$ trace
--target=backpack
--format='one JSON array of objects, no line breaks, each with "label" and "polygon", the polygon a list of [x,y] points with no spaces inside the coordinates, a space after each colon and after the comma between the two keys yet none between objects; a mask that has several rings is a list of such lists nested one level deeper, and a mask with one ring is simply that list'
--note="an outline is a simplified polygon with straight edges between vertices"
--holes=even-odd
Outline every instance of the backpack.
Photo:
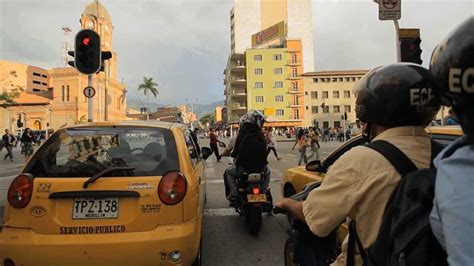
[{"label": "backpack", "polygon": [[[401,151],[389,142],[378,140],[366,145],[383,155],[396,169],[402,177],[387,203],[382,221],[376,240],[368,249],[364,250],[356,231],[356,221],[352,221],[349,227],[349,237],[347,265],[354,266],[355,245],[357,245],[365,265],[381,265],[385,266],[394,265],[447,265],[447,255],[434,236],[430,226],[429,219],[433,204],[436,169],[432,166],[427,169],[418,169],[412,161]],[[438,143],[431,140],[431,162],[444,147]]]}]

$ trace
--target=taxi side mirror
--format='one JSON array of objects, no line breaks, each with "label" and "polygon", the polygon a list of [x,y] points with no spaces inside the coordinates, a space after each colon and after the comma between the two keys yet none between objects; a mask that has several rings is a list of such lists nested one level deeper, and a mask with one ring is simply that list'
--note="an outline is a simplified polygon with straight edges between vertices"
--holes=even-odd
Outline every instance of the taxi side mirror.
[{"label": "taxi side mirror", "polygon": [[212,150],[210,148],[206,147],[202,147],[201,151],[202,155],[202,157],[205,161],[212,153]]},{"label": "taxi side mirror", "polygon": [[318,172],[321,167],[321,161],[319,160],[313,160],[315,161],[311,161],[307,164],[306,165],[305,169],[308,171],[314,172]]}]

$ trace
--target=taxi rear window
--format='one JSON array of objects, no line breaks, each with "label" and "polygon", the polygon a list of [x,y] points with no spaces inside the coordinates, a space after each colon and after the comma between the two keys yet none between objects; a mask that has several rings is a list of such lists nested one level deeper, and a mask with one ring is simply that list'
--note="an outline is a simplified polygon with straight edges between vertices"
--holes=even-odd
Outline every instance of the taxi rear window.
[{"label": "taxi rear window", "polygon": [[135,170],[111,171],[103,176],[161,176],[169,170],[179,170],[179,163],[175,141],[172,133],[169,129],[161,128],[102,127],[84,128],[65,129],[59,130],[44,143],[24,170],[36,177],[89,177],[106,169],[116,167],[131,167]]}]

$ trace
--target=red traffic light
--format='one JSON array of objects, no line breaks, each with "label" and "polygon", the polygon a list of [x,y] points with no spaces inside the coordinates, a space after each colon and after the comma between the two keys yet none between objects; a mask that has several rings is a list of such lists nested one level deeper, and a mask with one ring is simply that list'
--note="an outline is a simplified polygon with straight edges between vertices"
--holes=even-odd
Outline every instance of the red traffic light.
[{"label": "red traffic light", "polygon": [[83,39],[82,42],[84,45],[88,46],[90,42],[90,39],[91,38],[87,37]]}]

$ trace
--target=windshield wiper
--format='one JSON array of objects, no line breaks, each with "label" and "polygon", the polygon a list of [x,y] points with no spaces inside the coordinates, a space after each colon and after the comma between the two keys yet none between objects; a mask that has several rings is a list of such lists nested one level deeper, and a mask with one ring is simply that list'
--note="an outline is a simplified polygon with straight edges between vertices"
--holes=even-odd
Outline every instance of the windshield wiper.
[{"label": "windshield wiper", "polygon": [[133,167],[112,167],[110,168],[104,169],[104,170],[94,175],[84,182],[83,187],[85,190],[88,186],[88,185],[94,182],[100,178],[107,173],[114,171],[131,170],[135,170],[135,168]]}]

